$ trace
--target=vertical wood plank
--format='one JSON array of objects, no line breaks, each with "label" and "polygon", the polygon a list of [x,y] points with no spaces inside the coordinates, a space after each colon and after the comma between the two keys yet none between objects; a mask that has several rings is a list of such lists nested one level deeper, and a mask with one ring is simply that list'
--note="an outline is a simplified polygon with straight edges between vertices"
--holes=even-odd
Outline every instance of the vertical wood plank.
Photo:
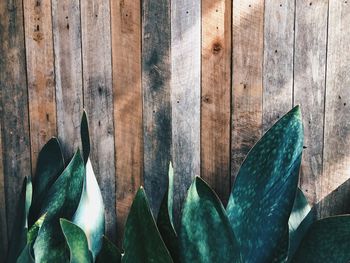
[{"label": "vertical wood plank", "polygon": [[23,10],[22,1],[17,0],[0,1],[0,93],[1,145],[1,158],[5,193],[6,211],[1,203],[2,215],[6,213],[6,218],[2,217],[2,224],[7,224],[7,231],[4,229],[1,236],[2,242],[5,242],[4,250],[7,244],[6,239],[6,232],[10,236],[16,212],[16,206],[24,177],[31,174],[30,138],[28,114],[28,107],[27,86],[25,56],[25,48],[23,18]]},{"label": "vertical wood plank", "polygon": [[0,175],[0,263],[5,263],[6,259],[8,241],[7,236],[7,228],[6,213],[5,192],[5,185],[4,176],[3,161],[3,157],[2,136],[2,126],[0,121]]},{"label": "vertical wood plank", "polygon": [[106,211],[106,230],[107,236],[113,240],[116,240],[116,213],[115,206],[116,202],[115,179],[115,161],[114,138],[113,109],[111,46],[110,17],[110,6],[108,0],[93,0],[89,1],[81,1],[82,50],[83,68],[84,106],[88,112],[91,143],[91,159],[97,179],[101,189]]},{"label": "vertical wood plank", "polygon": [[114,98],[115,143],[116,159],[116,203],[118,226],[118,242],[122,241],[124,226],[125,222],[134,196],[142,181],[143,158],[142,151],[142,103],[141,80],[141,5],[140,1],[122,0],[112,0],[111,5],[112,37],[113,82]]},{"label": "vertical wood plank", "polygon": [[294,79],[294,104],[300,104],[303,113],[304,131],[304,142],[305,148],[303,154],[300,185],[311,203],[318,202],[318,192],[317,181],[322,175],[323,139],[325,81],[327,29],[328,5],[328,1],[320,0],[312,1],[296,0],[295,40]]},{"label": "vertical wood plank", "polygon": [[320,197],[323,201],[318,212],[319,216],[326,216],[330,214],[345,213],[350,213],[350,208],[349,204],[350,198],[349,190],[350,166],[350,97],[350,78],[349,74],[350,68],[350,30],[349,26],[350,22],[350,2],[338,0],[336,1],[329,1],[329,20],[328,43],[326,87],[325,118],[324,151],[323,174],[318,183],[320,190]]},{"label": "vertical wood plank", "polygon": [[272,0],[265,3],[264,48],[263,83],[263,131],[266,131],[276,121],[292,108],[293,100],[293,62],[294,28],[294,15],[295,1],[283,0]]},{"label": "vertical wood plank", "polygon": [[233,0],[233,39],[232,86],[232,114],[231,171],[232,181],[233,181],[246,155],[251,148],[261,136],[262,126],[262,102],[263,82],[262,72],[263,68],[264,8],[264,0],[245,1],[239,0]]},{"label": "vertical wood plank", "polygon": [[52,0],[52,15],[55,62],[56,90],[57,116],[57,121],[58,137],[62,145],[65,159],[71,158],[75,151],[80,145],[80,122],[83,105],[82,78],[81,45],[80,0]]},{"label": "vertical wood plank", "polygon": [[214,189],[225,205],[228,199],[230,188],[230,112],[231,103],[230,101],[231,71],[231,1],[225,0],[204,0],[202,4],[202,52],[201,56],[202,62],[201,72],[202,74],[201,83],[202,87],[201,104],[201,175]]},{"label": "vertical wood plank", "polygon": [[51,10],[51,0],[29,0],[23,1],[24,7],[26,52],[27,66],[28,88],[29,103],[30,125],[32,160],[32,170],[35,171],[37,157],[38,153],[42,147],[52,136],[56,136],[57,132],[56,115],[55,86],[54,63]]},{"label": "vertical wood plank", "polygon": [[142,83],[144,98],[143,114],[144,130],[144,179],[145,189],[150,201],[151,207],[156,216],[158,213],[160,203],[167,188],[168,177],[167,179],[171,150],[171,113],[170,90],[170,72],[171,68],[170,59],[170,43],[171,39],[170,26],[170,1],[147,0],[143,2],[142,27]]},{"label": "vertical wood plank", "polygon": [[201,32],[200,26],[201,18],[201,5],[200,1],[183,0],[175,0],[171,2],[171,68],[172,72],[171,83],[172,92],[171,96],[172,112],[172,157],[174,164],[174,186],[175,188],[174,201],[175,220],[178,224],[183,201],[186,195],[186,192],[194,177],[200,173],[200,88]]}]

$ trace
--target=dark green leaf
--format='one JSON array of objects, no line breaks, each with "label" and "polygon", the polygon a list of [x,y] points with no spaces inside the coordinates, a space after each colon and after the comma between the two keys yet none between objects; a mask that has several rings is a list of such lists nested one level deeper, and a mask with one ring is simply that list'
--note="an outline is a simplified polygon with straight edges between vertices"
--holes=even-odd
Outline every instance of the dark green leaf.
[{"label": "dark green leaf", "polygon": [[76,210],[81,196],[85,171],[84,163],[78,150],[67,167],[51,187],[44,199],[40,215],[47,213],[45,219],[40,229],[34,245],[34,253],[36,261],[41,263],[50,262],[64,262],[68,260],[69,255],[65,240],[59,222],[59,218],[65,218],[70,219]]},{"label": "dark green leaf", "polygon": [[84,263],[93,262],[93,260],[91,252],[89,251],[87,239],[83,230],[79,227],[73,223],[65,219],[60,219],[60,222],[62,230],[70,250],[70,263]]},{"label": "dark green leaf", "polygon": [[211,188],[200,178],[196,177],[188,192],[183,211],[181,222],[180,247],[181,262],[198,262],[205,263],[218,262],[222,263],[227,262],[241,262],[241,258],[237,241],[232,230],[225,211],[219,199]]},{"label": "dark green leaf", "polygon": [[244,262],[271,262],[274,257],[276,249],[278,249],[280,240],[282,240],[286,232],[289,218],[293,205],[297,187],[299,171],[303,146],[303,130],[300,111],[299,107],[295,107],[277,122],[262,138],[251,150],[242,165],[237,176],[227,207],[227,211],[229,219],[240,246],[243,256]]},{"label": "dark green leaf", "polygon": [[164,263],[173,262],[169,253],[162,239],[158,230],[152,214],[143,188],[140,188],[137,193],[130,209],[125,228],[123,246],[125,253],[121,261],[125,263],[135,262],[152,263],[150,262]]},{"label": "dark green leaf", "polygon": [[81,137],[83,152],[84,162],[86,165],[90,152],[90,145],[89,130],[88,125],[87,114],[85,110],[84,109],[81,121]]},{"label": "dark green leaf", "polygon": [[303,239],[292,262],[306,262],[310,263],[329,262],[350,262],[350,215],[343,215],[341,216],[336,216],[322,219],[313,223]]},{"label": "dark green leaf", "polygon": [[23,183],[22,189],[19,200],[15,221],[13,225],[13,229],[11,237],[12,237],[9,247],[8,262],[16,262],[17,257],[21,254],[22,251],[25,247],[27,243],[28,221],[28,214],[32,199],[32,185],[30,177],[25,177]]},{"label": "dark green leaf", "polygon": [[103,243],[102,248],[96,259],[96,263],[104,263],[108,262],[119,263],[121,262],[121,253],[117,247],[109,240],[108,241],[107,237],[103,236]]},{"label": "dark green leaf", "polygon": [[64,161],[60,145],[57,138],[52,138],[46,143],[40,152],[38,158],[36,171],[35,176],[33,180],[33,201],[32,205],[30,209],[29,218],[29,226],[32,226],[35,222],[40,216],[40,210],[44,197],[51,186],[56,180],[63,170],[64,168]]},{"label": "dark green leaf", "polygon": [[87,160],[86,167],[86,173],[84,185],[83,190],[77,211],[75,213],[72,221],[77,225],[84,230],[88,241],[89,247],[93,255],[94,260],[102,247],[102,238],[104,234],[105,229],[105,225],[104,206],[102,196],[95,176],[93,170],[90,159]]},{"label": "dark green leaf", "polygon": [[31,251],[32,243],[28,243],[24,248],[18,258],[17,261],[10,261],[8,260],[9,263],[11,262],[24,263],[33,263],[35,262],[31,254]]},{"label": "dark green leaf", "polygon": [[163,239],[174,261],[175,262],[179,262],[179,247],[177,234],[174,228],[173,220],[172,216],[173,206],[173,169],[171,161],[169,165],[169,169],[168,178],[169,178],[168,191],[166,192],[162,201],[157,220],[157,225]]}]

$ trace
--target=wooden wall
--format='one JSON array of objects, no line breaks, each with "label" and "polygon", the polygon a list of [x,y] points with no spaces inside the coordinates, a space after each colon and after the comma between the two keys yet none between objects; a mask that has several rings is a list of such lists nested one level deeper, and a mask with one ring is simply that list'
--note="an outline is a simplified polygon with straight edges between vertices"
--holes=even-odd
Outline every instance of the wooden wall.
[{"label": "wooden wall", "polygon": [[301,104],[305,128],[305,145],[300,184],[310,201],[316,205],[319,217],[337,213],[350,212],[350,45],[350,2],[342,0],[278,0],[202,0],[142,0],[1,0],[0,5],[0,84],[1,88],[0,157],[0,252],[4,253],[15,214],[17,200],[23,178],[35,170],[38,151],[51,136],[57,136],[61,140],[65,157],[69,158],[79,145],[79,123],[83,107],[88,111],[92,143],[92,162],[105,200],[108,236],[114,240],[120,240],[125,220],[134,195],[140,185],[145,185],[153,211],[157,211],[167,184],[167,172],[169,160],[173,161],[175,172],[175,212],[179,214],[186,190],[195,175],[200,175],[212,185],[225,204],[239,166],[250,148],[273,123],[296,104]]}]

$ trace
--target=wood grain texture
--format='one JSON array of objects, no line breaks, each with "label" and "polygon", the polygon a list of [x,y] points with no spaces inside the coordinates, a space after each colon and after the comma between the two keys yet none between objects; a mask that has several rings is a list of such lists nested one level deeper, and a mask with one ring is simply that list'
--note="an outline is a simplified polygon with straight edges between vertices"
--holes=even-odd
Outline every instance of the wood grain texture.
[{"label": "wood grain texture", "polygon": [[261,136],[262,128],[262,116],[263,78],[262,74],[263,66],[264,12],[264,0],[247,1],[233,0],[233,34],[232,85],[232,121],[231,156],[231,181],[233,182],[244,159],[249,150]]},{"label": "wood grain texture", "polygon": [[319,198],[324,199],[319,208],[318,215],[323,216],[340,213],[350,213],[350,187],[349,183],[350,173],[350,124],[349,120],[350,116],[350,88],[349,90],[350,80],[349,74],[350,66],[350,29],[348,25],[350,24],[350,4],[346,1],[329,1],[329,19],[328,42],[326,91],[325,112],[324,154],[323,169],[323,176],[319,178],[317,183],[319,188]]},{"label": "wood grain texture", "polygon": [[52,31],[51,6],[51,0],[29,0],[23,1],[24,9],[25,40],[26,46],[26,54],[29,102],[30,132],[31,140],[32,162],[32,171],[35,171],[37,156],[42,147],[52,136],[56,136],[57,132],[56,113],[55,84],[54,59]]},{"label": "wood grain texture", "polygon": [[200,173],[200,78],[201,42],[200,40],[201,32],[200,26],[201,22],[201,5],[200,1],[183,0],[176,0],[171,2],[171,84],[172,92],[171,96],[172,112],[172,158],[174,165],[174,208],[176,225],[178,224],[184,198],[193,178]]},{"label": "wood grain texture", "polygon": [[142,27],[142,86],[144,97],[143,113],[144,133],[144,180],[145,190],[149,199],[151,207],[155,216],[157,215],[162,200],[168,184],[168,174],[169,162],[171,158],[171,117],[170,84],[170,72],[171,68],[170,59],[170,42],[171,38],[170,25],[170,1],[147,0],[143,2]]},{"label": "wood grain texture", "polygon": [[58,137],[61,142],[65,159],[71,158],[75,151],[80,145],[80,123],[83,105],[82,78],[81,43],[80,0],[52,0],[52,15],[54,47],[55,63],[56,89],[57,117],[57,121]]},{"label": "wood grain texture", "polygon": [[5,182],[3,164],[3,157],[2,136],[1,121],[0,123],[0,175],[0,263],[5,263],[6,256],[7,252],[8,241],[7,236],[7,231],[6,210],[5,189]]},{"label": "wood grain texture", "polygon": [[93,0],[91,1],[81,1],[82,50],[84,97],[84,106],[87,112],[89,119],[89,125],[91,144],[91,160],[102,194],[106,210],[106,233],[109,238],[114,241],[116,240],[116,211],[115,206],[116,202],[115,175],[115,159],[114,136],[113,109],[112,71],[111,54],[110,10],[109,0]]},{"label": "wood grain texture", "polygon": [[300,184],[310,202],[314,204],[318,201],[319,192],[317,181],[322,175],[323,141],[323,131],[325,84],[326,54],[327,32],[328,2],[323,0],[312,1],[296,0],[295,37],[294,80],[294,104],[300,104],[303,113],[304,135],[304,142],[305,148],[303,154],[303,158],[301,172]]},{"label": "wood grain texture", "polygon": [[201,57],[202,61],[201,70],[202,77],[201,84],[201,177],[211,185],[225,205],[229,197],[230,187],[230,111],[231,103],[230,99],[231,73],[231,1],[225,0],[206,0],[202,2],[202,50]]},{"label": "wood grain texture", "polygon": [[[5,244],[4,250],[7,245],[6,239],[8,240],[15,219],[16,209],[23,179],[31,173],[30,136],[29,131],[28,108],[27,86],[25,56],[25,48],[23,18],[23,10],[22,1],[17,0],[13,1],[0,1],[0,92],[1,148],[1,169],[3,173],[3,178],[1,178],[4,190],[0,195],[5,198],[6,204],[6,210],[1,201],[1,228],[2,234],[0,238]],[[7,224],[7,231],[3,228]],[[6,257],[0,256],[3,260]]]},{"label": "wood grain texture", "polygon": [[265,132],[275,122],[292,108],[293,98],[293,56],[294,34],[294,24],[295,2],[287,0],[272,0],[270,1],[265,1],[264,38],[264,53],[263,76],[263,131]]},{"label": "wood grain texture", "polygon": [[116,163],[116,203],[118,226],[118,243],[122,240],[125,222],[134,196],[142,182],[143,159],[142,150],[143,145],[142,136],[142,103],[141,80],[141,5],[140,1],[122,0],[111,1],[112,41],[113,77],[114,103],[115,139]]}]

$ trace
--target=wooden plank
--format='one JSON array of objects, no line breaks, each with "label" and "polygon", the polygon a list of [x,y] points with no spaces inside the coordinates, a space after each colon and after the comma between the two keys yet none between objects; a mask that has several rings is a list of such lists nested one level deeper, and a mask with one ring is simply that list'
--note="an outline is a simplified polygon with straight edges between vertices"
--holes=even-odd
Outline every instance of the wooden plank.
[{"label": "wooden plank", "polygon": [[47,0],[29,0],[23,2],[24,8],[24,19],[25,31],[26,53],[28,88],[29,104],[30,126],[32,161],[32,171],[35,171],[37,156],[42,147],[52,136],[56,136],[57,132],[56,115],[55,88],[54,61],[52,31],[51,6],[51,1]]},{"label": "wooden plank", "polygon": [[144,132],[144,179],[145,189],[153,211],[156,216],[158,213],[160,203],[167,188],[168,182],[168,168],[171,157],[171,117],[170,84],[170,72],[171,68],[170,59],[170,44],[171,39],[170,26],[170,1],[147,0],[143,2],[142,29],[142,83],[144,98],[143,112]]},{"label": "wooden plank", "polygon": [[307,196],[310,202],[314,203],[318,201],[318,192],[317,181],[322,175],[323,139],[325,80],[327,30],[328,2],[323,0],[310,1],[296,0],[295,44],[294,73],[294,104],[300,104],[303,114],[305,146],[301,170],[300,186]]},{"label": "wooden plank", "polygon": [[7,236],[7,228],[6,213],[5,192],[5,186],[3,161],[3,157],[2,138],[2,126],[0,121],[0,175],[0,263],[5,263],[6,259],[8,241]]},{"label": "wooden plank", "polygon": [[200,27],[201,19],[201,1],[181,0],[171,1],[171,67],[172,73],[171,84],[172,92],[171,96],[172,112],[172,159],[174,163],[174,208],[176,225],[178,224],[182,206],[187,190],[191,183],[193,178],[200,173],[200,77],[201,43],[200,39],[201,33]]},{"label": "wooden plank", "polygon": [[276,121],[292,108],[293,98],[293,59],[294,25],[294,14],[295,2],[286,0],[272,0],[270,1],[265,1],[264,41],[264,54],[263,77],[263,131],[266,131]]},{"label": "wooden plank", "polygon": [[6,231],[9,238],[15,218],[16,208],[23,179],[26,175],[30,175],[31,167],[30,142],[28,112],[27,81],[26,77],[25,50],[23,19],[23,10],[22,1],[18,0],[0,1],[0,99],[1,139],[2,148],[0,154],[2,155],[1,160],[4,178],[0,180],[4,183],[6,207],[6,212],[1,201],[1,213],[6,213],[6,219],[1,224],[7,223],[7,231],[3,227],[1,238],[5,245],[5,249],[7,245],[6,238]]},{"label": "wooden plank", "polygon": [[80,145],[80,123],[83,105],[82,78],[81,45],[80,0],[52,0],[52,15],[55,62],[56,90],[57,116],[57,121],[58,137],[62,145],[65,159],[71,158],[75,151]]},{"label": "wooden plank", "polygon": [[261,136],[262,128],[262,97],[263,88],[262,84],[263,56],[264,10],[264,0],[249,1],[233,0],[233,38],[232,83],[232,114],[231,169],[232,183],[246,155],[251,148]]},{"label": "wooden plank", "polygon": [[142,180],[143,160],[142,149],[143,145],[142,136],[142,103],[141,80],[141,5],[140,1],[133,1],[117,0],[111,2],[112,42],[113,80],[114,102],[115,140],[116,162],[116,202],[118,230],[118,242],[120,243],[123,235],[124,225],[134,196],[140,185]]},{"label": "wooden plank", "polygon": [[102,194],[106,210],[106,234],[111,240],[116,240],[116,213],[115,206],[116,202],[115,179],[115,161],[114,138],[113,107],[112,72],[111,54],[110,9],[108,0],[94,0],[90,1],[81,1],[82,48],[83,67],[84,103],[89,119],[91,146],[91,159],[94,170],[101,189]]},{"label": "wooden plank", "polygon": [[230,113],[231,59],[231,1],[225,0],[204,0],[202,3],[202,52],[201,56],[202,62],[202,74],[201,83],[202,87],[201,106],[201,175],[214,189],[225,205],[228,199],[230,188],[230,142]]},{"label": "wooden plank", "polygon": [[350,2],[337,0],[339,1],[329,1],[329,19],[328,42],[326,88],[325,115],[324,150],[323,169],[323,175],[318,182],[319,192],[318,198],[327,200],[319,207],[318,216],[326,216],[332,214],[350,212],[349,200],[350,196],[349,186],[350,170],[350,124],[349,120],[350,116],[350,88],[349,90],[350,80],[349,72],[350,68],[350,55],[349,51],[350,35]]}]

